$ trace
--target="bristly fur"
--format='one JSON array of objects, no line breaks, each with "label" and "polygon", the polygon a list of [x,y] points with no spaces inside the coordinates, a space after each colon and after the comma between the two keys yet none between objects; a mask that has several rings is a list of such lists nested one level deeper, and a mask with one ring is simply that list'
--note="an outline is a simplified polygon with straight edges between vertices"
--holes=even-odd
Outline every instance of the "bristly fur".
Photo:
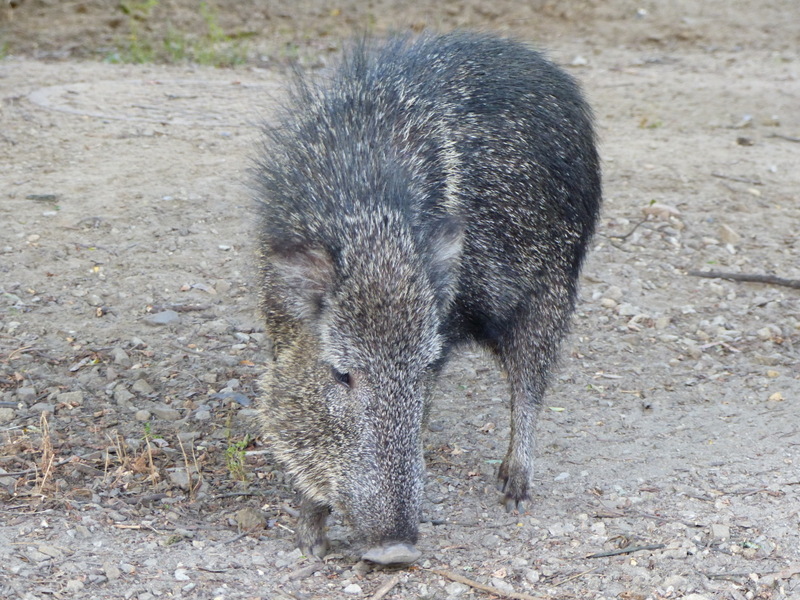
[{"label": "bristly fur", "polygon": [[266,440],[304,497],[299,533],[301,547],[321,555],[325,550],[324,521],[331,506],[345,510],[361,537],[374,547],[416,542],[423,473],[421,425],[430,387],[455,344],[472,340],[489,347],[508,373],[512,399],[512,429],[509,449],[499,473],[508,507],[528,500],[533,471],[535,418],[575,301],[578,276],[601,204],[601,181],[590,110],[573,79],[525,44],[489,35],[462,32],[356,43],[329,80],[321,84],[300,76],[276,126],[267,128],[256,181],[261,233],[262,305],[275,357],[264,379],[260,408]]}]

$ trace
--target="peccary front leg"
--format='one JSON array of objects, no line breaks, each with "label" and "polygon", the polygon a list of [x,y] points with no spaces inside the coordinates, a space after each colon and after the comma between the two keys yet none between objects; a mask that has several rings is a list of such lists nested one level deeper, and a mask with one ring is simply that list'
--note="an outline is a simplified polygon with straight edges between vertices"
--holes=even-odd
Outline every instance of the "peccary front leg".
[{"label": "peccary front leg", "polygon": [[296,533],[298,546],[303,553],[307,555],[322,558],[326,555],[329,549],[329,544],[325,530],[326,522],[331,510],[328,505],[312,501],[304,498],[301,504]]},{"label": "peccary front leg", "polygon": [[501,489],[504,493],[505,510],[524,509],[524,502],[530,499],[530,489],[532,485],[535,450],[536,421],[547,384],[549,372],[555,361],[560,342],[567,328],[567,323],[574,304],[574,286],[555,285],[543,290],[539,290],[530,301],[525,309],[517,311],[517,318],[497,347],[501,362],[507,373],[511,391],[511,430],[509,447],[498,474]]}]

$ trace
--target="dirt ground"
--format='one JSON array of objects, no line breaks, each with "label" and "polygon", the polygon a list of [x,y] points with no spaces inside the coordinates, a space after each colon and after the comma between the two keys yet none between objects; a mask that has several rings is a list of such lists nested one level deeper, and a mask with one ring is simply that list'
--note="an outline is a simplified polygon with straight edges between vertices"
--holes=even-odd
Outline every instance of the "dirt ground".
[{"label": "dirt ground", "polygon": [[[433,3],[341,0],[337,3],[216,0],[204,18],[193,1],[134,2],[18,0],[0,6],[0,438],[0,598],[295,598],[462,598],[766,600],[800,597],[800,290],[776,282],[756,283],[692,276],[699,269],[800,280],[800,5],[796,0],[545,2],[455,0]],[[479,351],[459,353],[442,378],[425,444],[428,471],[418,565],[402,570],[371,568],[352,555],[348,527],[332,519],[333,554],[323,563],[303,558],[293,545],[295,497],[258,439],[251,405],[268,346],[257,314],[254,215],[246,183],[248,165],[257,148],[259,119],[268,118],[294,58],[310,68],[325,67],[352,32],[424,29],[468,27],[500,31],[541,45],[582,82],[597,113],[605,180],[605,210],[582,280],[582,298],[540,421],[535,499],[524,514],[504,514],[493,481],[508,440],[508,396],[501,374]],[[211,23],[223,32],[208,44],[236,42],[239,66],[227,70],[189,63],[114,64],[137,39],[155,39],[169,31],[208,31]]]}]

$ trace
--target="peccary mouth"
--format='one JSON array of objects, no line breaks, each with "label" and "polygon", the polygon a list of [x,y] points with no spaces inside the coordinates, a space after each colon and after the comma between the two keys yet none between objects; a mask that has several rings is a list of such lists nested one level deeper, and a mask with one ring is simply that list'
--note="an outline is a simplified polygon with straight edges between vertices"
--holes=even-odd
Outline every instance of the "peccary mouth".
[{"label": "peccary mouth", "polygon": [[414,562],[421,556],[421,552],[415,548],[413,544],[398,542],[391,542],[370,549],[362,555],[362,560],[364,560],[383,565],[410,564]]}]

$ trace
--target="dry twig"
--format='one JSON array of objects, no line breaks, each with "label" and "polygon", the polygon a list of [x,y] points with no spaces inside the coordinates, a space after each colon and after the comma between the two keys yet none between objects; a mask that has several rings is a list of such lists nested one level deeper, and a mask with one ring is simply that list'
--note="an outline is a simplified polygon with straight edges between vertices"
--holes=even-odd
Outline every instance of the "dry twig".
[{"label": "dry twig", "polygon": [[730,176],[719,173],[713,172],[712,171],[711,175],[716,178],[754,185],[763,185],[762,181],[755,179],[750,179],[742,177]]},{"label": "dry twig", "polygon": [[607,557],[631,553],[641,551],[662,549],[667,546],[664,544],[653,544],[651,545],[637,546],[631,545],[618,549],[587,555],[586,558],[596,558]]},{"label": "dry twig", "polygon": [[507,593],[493,586],[480,583],[458,574],[449,571],[438,569],[427,569],[428,571],[451,580],[494,595],[505,598],[511,598],[515,600],[546,600],[544,597],[531,595],[519,592],[513,592]]},{"label": "dry twig", "polygon": [[788,141],[798,143],[800,143],[800,138],[792,136],[776,133],[772,133],[769,137],[782,139]]},{"label": "dry twig", "polygon": [[383,583],[375,592],[370,598],[370,600],[380,600],[387,594],[399,583],[400,579],[399,575],[395,575]]},{"label": "dry twig", "polygon": [[687,275],[698,277],[725,279],[735,281],[759,283],[788,287],[796,289],[800,289],[800,280],[792,279],[788,279],[770,275],[742,273],[734,273],[714,271],[704,271],[690,270]]},{"label": "dry twig", "polygon": [[293,581],[303,579],[318,571],[321,571],[327,568],[327,565],[320,561],[316,560],[310,564],[300,568],[292,572],[288,575],[288,580]]},{"label": "dry twig", "polygon": [[581,572],[566,578],[553,583],[553,587],[560,586],[573,580],[577,579],[593,572],[601,567],[595,567],[582,572]]}]

